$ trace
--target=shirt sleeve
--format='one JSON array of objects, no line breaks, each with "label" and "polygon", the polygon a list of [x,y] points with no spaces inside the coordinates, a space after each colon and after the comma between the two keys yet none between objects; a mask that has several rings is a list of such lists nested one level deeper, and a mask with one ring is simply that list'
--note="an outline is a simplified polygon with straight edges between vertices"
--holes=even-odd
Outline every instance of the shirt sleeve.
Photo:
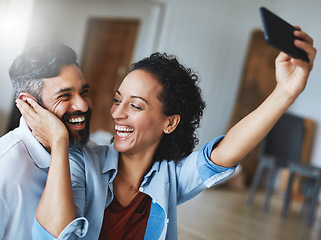
[{"label": "shirt sleeve", "polygon": [[213,186],[213,185],[222,181],[232,175],[235,171],[235,167],[229,168],[221,167],[215,164],[210,160],[210,156],[213,148],[225,137],[221,136],[216,138],[210,142],[204,145],[198,152],[194,152],[190,154],[187,158],[183,159],[177,163],[176,169],[177,185],[177,197],[178,205],[192,198],[198,194],[206,188]]},{"label": "shirt sleeve", "polygon": [[57,239],[52,235],[44,228],[41,225],[37,220],[35,217],[32,229],[32,239],[35,240],[56,240],[54,239],[63,240],[73,240],[78,238],[76,237],[83,237],[87,233],[88,227],[88,222],[85,218],[81,217],[74,220],[68,225],[66,227],[60,234]]},{"label": "shirt sleeve", "polygon": [[232,175],[235,171],[236,166],[229,168],[219,166],[215,164],[210,160],[210,156],[213,149],[224,137],[225,136],[221,136],[216,138],[202,147],[198,153],[197,159],[196,162],[198,171],[204,185],[208,188],[224,180]]},{"label": "shirt sleeve", "polygon": [[32,239],[35,240],[50,240],[57,239],[44,229],[37,220],[38,219],[34,218],[34,221],[32,229]]},{"label": "shirt sleeve", "polygon": [[72,186],[73,196],[77,211],[77,217],[83,217],[84,215],[85,208],[86,202],[86,175],[85,170],[84,159],[76,156],[75,155],[69,155],[70,161],[69,160],[70,165],[70,169]]}]

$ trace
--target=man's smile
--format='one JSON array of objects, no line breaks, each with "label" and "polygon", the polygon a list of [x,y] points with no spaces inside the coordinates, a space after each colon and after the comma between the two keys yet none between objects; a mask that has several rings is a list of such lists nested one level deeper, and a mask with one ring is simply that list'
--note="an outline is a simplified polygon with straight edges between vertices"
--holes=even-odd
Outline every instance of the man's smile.
[{"label": "man's smile", "polygon": [[85,121],[85,116],[80,116],[82,117],[72,117],[68,119],[68,122],[75,125],[79,125],[84,123]]}]

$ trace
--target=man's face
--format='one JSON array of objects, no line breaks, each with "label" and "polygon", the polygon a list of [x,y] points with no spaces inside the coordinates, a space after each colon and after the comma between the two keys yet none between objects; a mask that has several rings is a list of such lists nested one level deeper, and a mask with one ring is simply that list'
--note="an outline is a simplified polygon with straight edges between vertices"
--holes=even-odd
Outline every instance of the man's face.
[{"label": "man's face", "polygon": [[58,76],[53,78],[44,79],[44,84],[42,92],[42,105],[61,119],[66,126],[69,132],[70,147],[74,148],[78,148],[83,145],[86,144],[89,138],[89,126],[92,104],[89,95],[89,85],[87,84],[81,71],[75,64],[67,66],[62,66]]}]

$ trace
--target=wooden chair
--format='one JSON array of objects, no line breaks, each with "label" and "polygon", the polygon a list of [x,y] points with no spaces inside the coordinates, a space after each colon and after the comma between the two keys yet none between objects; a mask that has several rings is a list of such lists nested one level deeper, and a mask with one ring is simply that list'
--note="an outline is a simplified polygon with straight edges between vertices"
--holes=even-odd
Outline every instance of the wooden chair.
[{"label": "wooden chair", "polygon": [[[264,171],[268,170],[269,173],[266,185],[266,194],[263,207],[263,211],[268,212],[270,204],[271,197],[273,193],[278,172],[282,169],[289,169],[290,166],[301,166],[302,162],[308,161],[311,148],[311,144],[313,135],[313,125],[307,125],[307,120],[301,117],[293,115],[289,113],[285,113],[276,124],[265,138],[262,143],[259,157],[260,161],[250,188],[250,190],[247,201],[247,204],[252,204],[255,193],[260,182],[263,176]],[[283,207],[282,216],[285,216],[290,202],[292,185],[288,185],[288,189],[285,197],[286,201]],[[293,175],[288,184],[293,184]],[[294,172],[296,168],[292,167]]]},{"label": "wooden chair", "polygon": [[282,210],[282,217],[286,217],[290,204],[292,193],[293,184],[295,177],[300,177],[304,196],[304,201],[301,213],[301,216],[306,219],[309,227],[313,225],[315,218],[319,201],[319,195],[321,187],[321,167],[314,166],[309,163],[310,151],[313,144],[312,142],[314,135],[315,123],[310,119],[304,119],[304,123],[306,131],[302,152],[301,161],[302,162],[290,163],[288,167],[289,171],[289,176],[285,194],[284,202]]}]

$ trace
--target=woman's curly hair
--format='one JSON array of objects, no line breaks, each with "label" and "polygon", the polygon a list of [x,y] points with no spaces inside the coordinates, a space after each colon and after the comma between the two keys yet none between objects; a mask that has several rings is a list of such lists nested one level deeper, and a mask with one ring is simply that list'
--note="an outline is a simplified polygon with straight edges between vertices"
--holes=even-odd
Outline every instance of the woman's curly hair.
[{"label": "woman's curly hair", "polygon": [[158,97],[164,106],[164,114],[167,116],[171,116],[176,114],[180,115],[180,121],[176,129],[170,134],[164,134],[154,156],[154,161],[159,161],[163,159],[172,160],[178,160],[189,155],[193,150],[195,146],[199,141],[194,131],[200,126],[200,121],[205,107],[205,103],[201,96],[201,90],[198,86],[199,79],[198,75],[189,68],[185,68],[182,64],[180,64],[175,56],[156,52],[150,56],[132,64],[129,71],[133,71],[139,69],[149,72],[155,77],[163,88],[162,91]]}]

